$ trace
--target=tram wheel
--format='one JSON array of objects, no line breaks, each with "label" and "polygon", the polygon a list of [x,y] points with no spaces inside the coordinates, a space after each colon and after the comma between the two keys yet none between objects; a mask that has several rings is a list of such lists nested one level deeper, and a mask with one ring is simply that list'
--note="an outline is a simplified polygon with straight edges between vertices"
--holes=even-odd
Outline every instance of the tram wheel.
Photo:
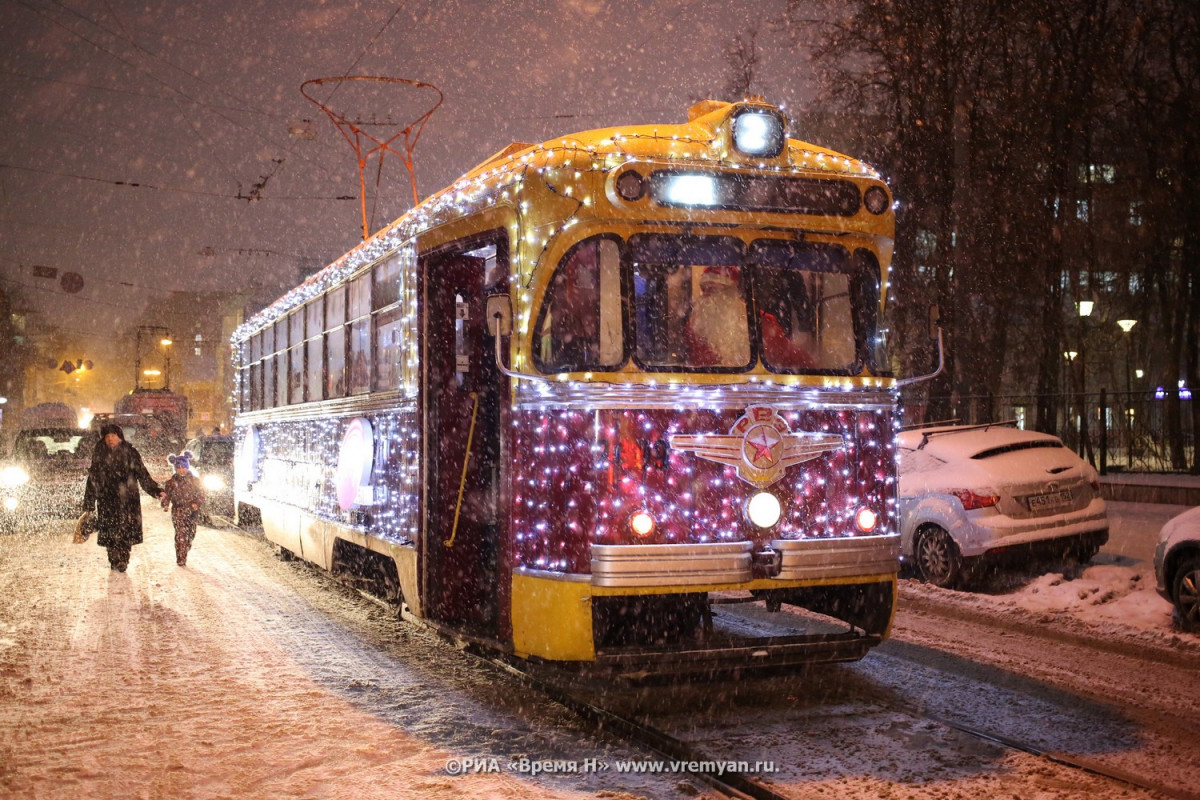
[{"label": "tram wheel", "polygon": [[956,588],[964,584],[967,579],[966,565],[956,543],[946,530],[937,526],[929,526],[921,530],[916,542],[914,556],[918,572],[924,581],[943,588]]}]

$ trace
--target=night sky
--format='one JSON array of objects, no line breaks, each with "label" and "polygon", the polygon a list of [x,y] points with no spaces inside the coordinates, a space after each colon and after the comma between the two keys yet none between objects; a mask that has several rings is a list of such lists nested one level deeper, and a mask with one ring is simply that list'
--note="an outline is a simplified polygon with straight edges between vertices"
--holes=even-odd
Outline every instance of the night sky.
[{"label": "night sky", "polygon": [[[722,98],[732,73],[722,52],[736,34],[757,27],[762,60],[754,90],[799,112],[812,94],[806,63],[766,22],[781,6],[780,1],[604,3],[587,0],[528,2],[333,0],[205,2],[97,0],[0,0],[0,276],[38,308],[76,333],[108,334],[129,323],[147,300],[173,290],[292,285],[355,245],[362,237],[354,151],[323,112],[300,93],[304,81],[348,74],[400,78],[434,84],[445,99],[423,130],[414,154],[420,197],[426,197],[512,141],[536,142],[574,131],[622,124],[684,121],[689,104],[706,97]],[[405,123],[427,110],[434,95],[400,83],[315,86],[311,93],[344,114]],[[389,154],[379,175],[375,158],[367,166],[369,228],[376,231],[411,206],[412,188],[402,161]],[[86,287],[73,296],[33,271],[35,265],[83,274]]]}]

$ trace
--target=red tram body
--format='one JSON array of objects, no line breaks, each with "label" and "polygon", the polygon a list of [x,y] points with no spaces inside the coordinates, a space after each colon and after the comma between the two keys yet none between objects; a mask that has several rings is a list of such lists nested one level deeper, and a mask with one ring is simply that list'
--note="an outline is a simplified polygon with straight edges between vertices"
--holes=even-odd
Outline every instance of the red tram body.
[{"label": "red tram body", "polygon": [[887,635],[894,609],[899,546],[893,437],[897,395],[881,333],[894,222],[888,189],[871,169],[850,158],[786,137],[786,118],[762,100],[693,106],[688,123],[588,131],[536,145],[512,145],[250,319],[234,335],[238,384],[236,494],[239,507],[259,510],[265,535],[285,550],[330,570],[381,585],[417,621],[514,657],[617,676],[794,666],[859,658]]}]

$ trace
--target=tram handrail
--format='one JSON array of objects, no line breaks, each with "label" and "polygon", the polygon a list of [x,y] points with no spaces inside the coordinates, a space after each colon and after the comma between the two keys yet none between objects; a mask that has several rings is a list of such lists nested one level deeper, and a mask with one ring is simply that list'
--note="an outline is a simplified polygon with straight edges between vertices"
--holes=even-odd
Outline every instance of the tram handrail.
[{"label": "tram handrail", "polygon": [[941,327],[937,327],[937,336],[939,360],[937,369],[933,372],[925,375],[905,379],[897,380],[896,387],[901,387],[933,379],[943,372],[945,363],[943,339],[943,332]]},{"label": "tram handrail", "polygon": [[[514,371],[505,366],[502,358],[501,341],[501,336],[498,325],[493,336],[495,343],[495,358],[497,369],[506,376],[514,378],[547,382],[553,382],[552,379],[546,376]],[[492,315],[498,324],[504,316],[498,312]]]}]

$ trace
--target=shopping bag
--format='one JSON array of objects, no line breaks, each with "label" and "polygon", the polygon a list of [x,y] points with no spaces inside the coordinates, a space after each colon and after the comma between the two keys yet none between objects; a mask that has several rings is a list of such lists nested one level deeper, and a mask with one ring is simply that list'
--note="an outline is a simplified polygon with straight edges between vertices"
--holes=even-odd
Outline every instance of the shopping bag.
[{"label": "shopping bag", "polygon": [[86,542],[89,536],[94,528],[93,515],[91,511],[87,511],[80,515],[75,526],[72,541],[77,544]]}]

